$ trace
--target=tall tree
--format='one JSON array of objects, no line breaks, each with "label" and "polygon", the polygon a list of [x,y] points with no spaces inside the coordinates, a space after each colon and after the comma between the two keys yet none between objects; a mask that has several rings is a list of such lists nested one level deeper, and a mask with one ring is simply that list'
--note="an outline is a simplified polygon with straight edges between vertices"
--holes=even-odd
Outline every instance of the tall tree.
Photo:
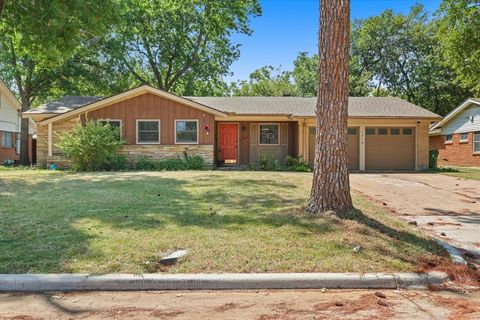
[{"label": "tall tree", "polygon": [[[293,76],[298,95],[303,96],[317,96],[318,90],[318,55],[316,54],[309,57],[306,52],[300,52],[295,61],[294,64]],[[365,96],[369,94],[371,90],[369,83],[371,76],[359,62],[358,57],[351,55],[349,62],[349,76],[350,96]],[[354,44],[354,38],[350,42],[352,47]]]},{"label": "tall tree", "polygon": [[229,1],[207,0],[125,0],[120,16],[120,24],[112,32],[107,53],[117,61],[117,71],[129,74],[136,83],[151,85],[158,88],[184,95],[193,95],[198,82],[221,83],[221,77],[228,74],[230,65],[239,57],[239,46],[232,43],[230,36],[234,33],[240,33],[250,35],[252,31],[249,26],[251,17],[262,13],[257,0],[235,0]]},{"label": "tall tree", "polygon": [[350,0],[320,0],[319,60],[319,81],[316,111],[316,132],[313,183],[309,202],[305,210],[308,212],[317,214],[331,211],[342,213],[352,208],[352,201],[350,193],[348,159],[346,150],[347,138],[348,103],[349,91],[349,48],[350,20]]},{"label": "tall tree", "polygon": [[[84,39],[92,38],[95,33],[103,31],[106,26],[107,17],[112,17],[115,8],[114,3],[108,0],[102,1],[94,1],[74,0],[66,2],[61,0],[37,1],[20,0],[5,2],[0,23],[0,77],[11,86],[18,95],[22,106],[22,111],[28,111],[36,99],[47,95],[61,75],[60,71],[65,61],[75,53]],[[21,126],[20,164],[29,164],[28,136],[29,128],[29,123],[27,119],[22,119]]]},{"label": "tall tree", "polygon": [[457,82],[461,84],[464,88],[471,89],[475,95],[480,95],[480,1],[476,0],[443,0],[441,4],[438,15],[440,19],[439,40],[443,47],[443,51],[447,64],[451,66],[455,72]]},{"label": "tall tree", "polygon": [[287,71],[283,71],[279,68],[275,68],[271,66],[265,66],[256,70],[249,75],[249,81],[243,80],[236,83],[232,83],[230,88],[231,92],[234,96],[292,96],[296,95],[296,89],[292,81],[292,73]]},{"label": "tall tree", "polygon": [[455,76],[453,70],[444,62],[437,35],[438,25],[436,21],[432,21],[424,11],[422,6],[417,5],[412,8],[408,15],[394,13],[392,10],[387,10],[376,16],[363,20],[356,20],[353,25],[352,30],[351,60],[356,60],[358,65],[362,70],[361,74],[365,75],[370,87],[376,88],[372,95],[388,94],[401,97],[437,113],[444,114],[468,96],[468,92],[454,83]]}]

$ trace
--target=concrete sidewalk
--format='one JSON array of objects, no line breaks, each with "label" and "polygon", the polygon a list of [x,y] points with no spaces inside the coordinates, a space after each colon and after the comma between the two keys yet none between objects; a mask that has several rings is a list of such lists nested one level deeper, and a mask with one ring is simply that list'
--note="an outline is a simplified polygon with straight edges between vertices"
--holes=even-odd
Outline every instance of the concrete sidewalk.
[{"label": "concrete sidewalk", "polygon": [[92,275],[80,274],[0,274],[0,292],[84,291],[121,291],[144,290],[223,290],[246,289],[319,289],[324,288],[347,289],[387,289],[410,288],[427,288],[432,285],[438,285],[448,281],[448,276],[443,272],[432,272],[427,274],[407,273],[368,273],[364,274],[352,273],[277,273],[255,274],[145,274],[141,275],[125,274]]}]

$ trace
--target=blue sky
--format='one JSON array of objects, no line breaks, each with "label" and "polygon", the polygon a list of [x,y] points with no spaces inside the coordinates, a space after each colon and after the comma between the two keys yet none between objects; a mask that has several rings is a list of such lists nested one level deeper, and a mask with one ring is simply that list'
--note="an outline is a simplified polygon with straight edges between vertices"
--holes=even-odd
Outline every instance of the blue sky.
[{"label": "blue sky", "polygon": [[[234,35],[231,40],[242,45],[240,59],[231,66],[231,71],[235,74],[224,79],[229,82],[239,79],[247,79],[249,74],[256,69],[265,65],[280,66],[286,70],[291,70],[293,66],[293,61],[301,50],[311,53],[317,52],[318,12],[319,0],[260,0],[263,12],[262,16],[252,19],[251,25],[253,32],[252,36]],[[417,3],[422,4],[428,12],[436,12],[441,0],[351,0],[351,18],[365,18],[378,14],[386,9],[392,9],[397,12],[408,13],[411,6]]]}]

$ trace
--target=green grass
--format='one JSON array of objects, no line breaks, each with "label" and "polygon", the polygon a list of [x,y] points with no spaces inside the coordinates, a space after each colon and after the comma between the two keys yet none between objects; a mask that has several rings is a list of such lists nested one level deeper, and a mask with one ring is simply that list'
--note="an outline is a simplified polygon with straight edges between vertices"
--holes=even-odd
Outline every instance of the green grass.
[{"label": "green grass", "polygon": [[478,167],[447,167],[445,171],[441,169],[437,172],[447,175],[459,178],[469,179],[476,180],[480,180],[480,168]]},{"label": "green grass", "polygon": [[[414,270],[418,257],[440,252],[434,242],[424,238],[411,227],[397,220],[382,208],[354,193],[355,209],[343,220],[333,217],[313,217],[302,213],[301,208],[306,202],[310,190],[311,173],[259,172],[136,172],[79,174],[38,170],[0,170],[0,273],[18,273],[81,272],[96,273],[119,272],[139,273],[150,272],[359,272]],[[172,267],[159,267],[156,260],[178,248],[187,248],[189,253],[185,260]],[[356,255],[351,249],[358,244],[365,249]]]}]

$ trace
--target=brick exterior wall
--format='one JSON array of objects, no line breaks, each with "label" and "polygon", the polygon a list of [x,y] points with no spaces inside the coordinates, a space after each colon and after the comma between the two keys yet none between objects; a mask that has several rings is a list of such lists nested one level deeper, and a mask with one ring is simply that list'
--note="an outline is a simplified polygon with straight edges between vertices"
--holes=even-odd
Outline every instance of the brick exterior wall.
[{"label": "brick exterior wall", "polygon": [[430,136],[430,150],[439,150],[438,161],[438,166],[480,166],[480,154],[473,154],[473,132],[468,132],[468,142],[464,143],[460,143],[460,134],[453,134],[453,142],[450,144],[444,144],[444,135],[434,136]]},{"label": "brick exterior wall", "polygon": [[[189,155],[200,155],[204,160],[207,165],[213,165],[214,161],[214,146],[213,145],[137,145],[133,144],[123,146],[119,152],[127,157],[128,160],[135,160],[142,156],[149,157],[156,160],[170,158],[182,157],[185,150]],[[52,128],[53,134],[52,139],[53,145],[52,152],[52,156],[48,156],[48,126],[37,125],[37,165],[40,167],[46,167],[53,163],[57,164],[58,168],[68,168],[70,165],[69,161],[65,158],[61,150],[56,146],[62,133],[71,132],[79,122],[79,118],[75,118],[70,120],[52,124]]]},{"label": "brick exterior wall", "polygon": [[[0,145],[0,165],[3,164],[3,161],[8,160],[13,160],[18,161],[20,156],[16,151],[16,136],[14,132],[13,134],[9,132],[7,133],[12,135],[12,140],[14,144],[14,148],[6,148]],[[33,152],[36,152],[33,149],[32,139],[32,135],[29,135],[29,158],[31,162],[32,160]],[[0,132],[0,139],[2,134],[5,134],[5,132]]]}]

